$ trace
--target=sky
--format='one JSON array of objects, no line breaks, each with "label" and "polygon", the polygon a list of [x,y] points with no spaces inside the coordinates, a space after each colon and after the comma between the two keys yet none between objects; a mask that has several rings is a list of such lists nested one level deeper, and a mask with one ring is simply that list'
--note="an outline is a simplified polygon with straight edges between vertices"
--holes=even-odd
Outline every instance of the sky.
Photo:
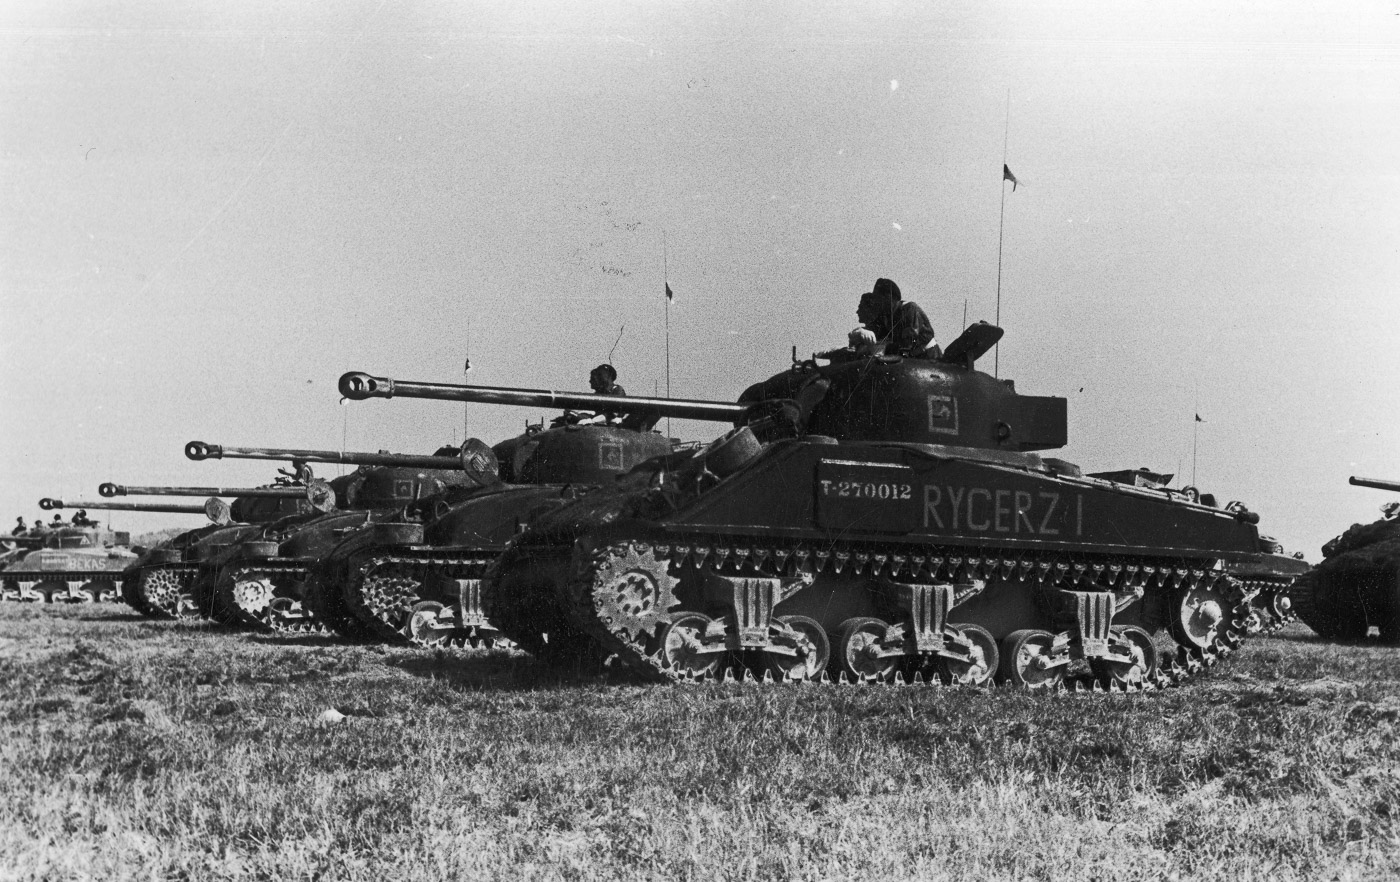
[{"label": "sky", "polygon": [[[548,411],[403,400],[341,403],[334,384],[345,370],[426,382],[470,383],[586,391],[589,368],[610,358],[630,394],[666,393],[681,397],[728,400],[802,356],[844,343],[860,293],[887,276],[926,311],[945,345],[971,321],[999,319],[1007,333],[991,368],[1024,393],[1068,398],[1070,444],[1056,454],[1093,472],[1146,466],[1261,512],[1261,530],[1315,560],[1322,542],[1399,496],[1346,485],[1348,475],[1400,478],[1400,3],[1256,3],[364,2],[121,3],[6,0],[0,17],[0,516],[39,518],[38,497],[94,498],[99,482],[240,487],[270,480],[274,463],[185,461],[183,443],[421,452],[474,435],[494,444]],[[182,516],[111,513],[113,527],[138,531],[179,524]],[[676,421],[675,434],[706,441],[725,427]]]}]

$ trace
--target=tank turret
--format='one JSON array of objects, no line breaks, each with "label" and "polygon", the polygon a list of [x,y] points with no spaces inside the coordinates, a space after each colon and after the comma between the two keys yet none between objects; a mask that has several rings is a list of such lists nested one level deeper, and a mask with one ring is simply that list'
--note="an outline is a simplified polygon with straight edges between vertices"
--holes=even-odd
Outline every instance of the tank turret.
[{"label": "tank turret", "polygon": [[1064,447],[1068,435],[1065,398],[1019,395],[1010,381],[1000,381],[974,369],[974,362],[1001,338],[1003,330],[981,322],[969,328],[936,360],[889,357],[863,358],[843,349],[825,353],[826,365],[818,365],[815,357],[748,389],[733,403],[698,400],[609,396],[547,390],[410,382],[355,372],[343,374],[338,385],[343,396],[352,399],[404,397],[550,408],[614,411],[627,414],[634,422],[667,417],[750,425],[762,438],[787,433],[831,436],[845,440],[934,444],[996,450],[1027,451]]},{"label": "tank turret", "polygon": [[[1382,642],[1400,643],[1400,500],[1381,505],[1382,518],[1367,524],[1356,523],[1322,547],[1323,560],[1297,582],[1292,593],[1299,617],[1323,638],[1341,640],[1365,640],[1373,630]],[[1348,482],[1352,485],[1400,493],[1400,481],[1353,477]]]}]

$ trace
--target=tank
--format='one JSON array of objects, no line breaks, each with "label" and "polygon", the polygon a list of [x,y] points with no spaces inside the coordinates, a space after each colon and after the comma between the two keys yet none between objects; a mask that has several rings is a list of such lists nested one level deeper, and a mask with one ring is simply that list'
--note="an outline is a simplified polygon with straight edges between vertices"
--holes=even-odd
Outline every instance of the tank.
[{"label": "tank", "polygon": [[[116,599],[122,571],[136,558],[127,531],[110,531],[87,519],[83,513],[74,515],[71,522],[47,525],[41,530],[10,537],[6,544],[12,546],[0,566],[0,599],[32,602],[90,602]],[[39,505],[45,512],[63,507],[61,502],[44,498]]]},{"label": "tank", "polygon": [[1005,683],[1035,691],[1094,684],[1111,689],[1153,688],[1181,682],[1239,647],[1253,594],[1282,590],[1307,567],[1258,535],[1258,515],[1239,503],[1229,510],[1120,472],[1087,473],[1072,463],[1042,455],[1067,443],[1066,399],[1019,394],[1012,383],[975,370],[975,362],[1003,336],[1000,327],[972,325],[936,359],[869,356],[839,349],[798,363],[703,417],[694,402],[647,404],[654,413],[734,421],[734,428],[702,450],[649,461],[618,481],[538,517],[511,543],[482,581],[486,608],[502,633],[555,664],[609,655],[658,682],[725,676],[852,682]]},{"label": "tank", "polygon": [[[1362,640],[1369,637],[1373,628],[1381,642],[1400,643],[1400,501],[1390,501],[1381,506],[1382,518],[1369,524],[1356,524],[1321,547],[1323,560],[1298,580],[1291,593],[1299,617],[1320,636],[1334,640]],[[1353,477],[1349,478],[1350,485],[1400,492],[1400,481]]]},{"label": "tank", "polygon": [[[349,399],[405,397],[572,409],[546,427],[541,423],[490,448],[498,470],[473,486],[457,487],[404,508],[398,515],[349,534],[317,566],[312,591],[341,632],[355,638],[427,645],[455,644],[492,645],[501,637],[480,606],[480,577],[511,538],[539,514],[568,503],[587,488],[606,485],[639,463],[674,451],[675,442],[652,431],[657,418],[644,400],[580,393],[405,382],[352,372],[341,377],[340,390]],[[585,411],[611,412],[616,401],[627,401],[630,416],[618,422]]]},{"label": "tank", "polygon": [[301,631],[322,629],[321,621],[306,608],[305,587],[310,564],[330,550],[344,534],[387,519],[402,507],[459,486],[475,486],[486,476],[494,479],[496,465],[484,443],[470,442],[462,447],[442,447],[430,456],[404,454],[299,450],[283,448],[235,448],[195,441],[186,445],[186,457],[196,461],[231,458],[354,464],[358,469],[340,480],[341,505],[335,511],[298,514],[267,523],[235,543],[211,565],[218,570],[213,583],[216,604],[243,626],[264,631]]},{"label": "tank", "polygon": [[[133,495],[208,496],[205,509],[212,523],[189,531],[144,552],[123,574],[122,598],[142,614],[156,618],[211,618],[221,621],[237,621],[231,612],[217,604],[212,588],[211,560],[217,560],[230,546],[265,525],[289,516],[334,510],[337,505],[337,486],[314,478],[309,468],[303,466],[278,478],[274,483],[252,488],[126,486],[112,483],[103,483],[98,492],[105,498]],[[236,497],[231,505],[219,496]]]}]

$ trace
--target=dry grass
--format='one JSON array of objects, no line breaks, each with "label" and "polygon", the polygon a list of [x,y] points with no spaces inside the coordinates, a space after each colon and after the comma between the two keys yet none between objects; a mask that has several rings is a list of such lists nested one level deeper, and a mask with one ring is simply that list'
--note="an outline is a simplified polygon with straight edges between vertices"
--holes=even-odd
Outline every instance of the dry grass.
[{"label": "dry grass", "polygon": [[[1369,879],[1400,876],[1400,650],[1322,645],[1300,627],[1255,643],[1204,682],[1159,696],[1032,696],[991,692],[722,685],[665,689],[561,677],[508,653],[434,654],[339,644],[329,639],[258,637],[187,624],[145,622],[118,606],[59,608],[2,604],[0,613],[0,879],[191,879],[690,878],[1153,879]],[[347,714],[339,724],[319,721],[330,707]]]}]

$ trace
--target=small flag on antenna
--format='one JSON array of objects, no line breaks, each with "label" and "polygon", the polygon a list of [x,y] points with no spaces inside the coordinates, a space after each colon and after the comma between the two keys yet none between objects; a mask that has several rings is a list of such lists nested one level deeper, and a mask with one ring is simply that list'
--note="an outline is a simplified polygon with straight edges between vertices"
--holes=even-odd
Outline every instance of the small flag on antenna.
[{"label": "small flag on antenna", "polygon": [[674,295],[672,291],[669,286],[669,283],[665,283],[665,296],[668,301],[673,300]]},{"label": "small flag on antenna", "polygon": [[1204,423],[1203,419],[1198,415],[1200,414],[1195,414],[1195,422],[1200,423]]},{"label": "small flag on antenna", "polygon": [[1019,182],[1006,164],[1003,164],[1003,180],[1013,182],[1013,192],[1015,192]]}]

